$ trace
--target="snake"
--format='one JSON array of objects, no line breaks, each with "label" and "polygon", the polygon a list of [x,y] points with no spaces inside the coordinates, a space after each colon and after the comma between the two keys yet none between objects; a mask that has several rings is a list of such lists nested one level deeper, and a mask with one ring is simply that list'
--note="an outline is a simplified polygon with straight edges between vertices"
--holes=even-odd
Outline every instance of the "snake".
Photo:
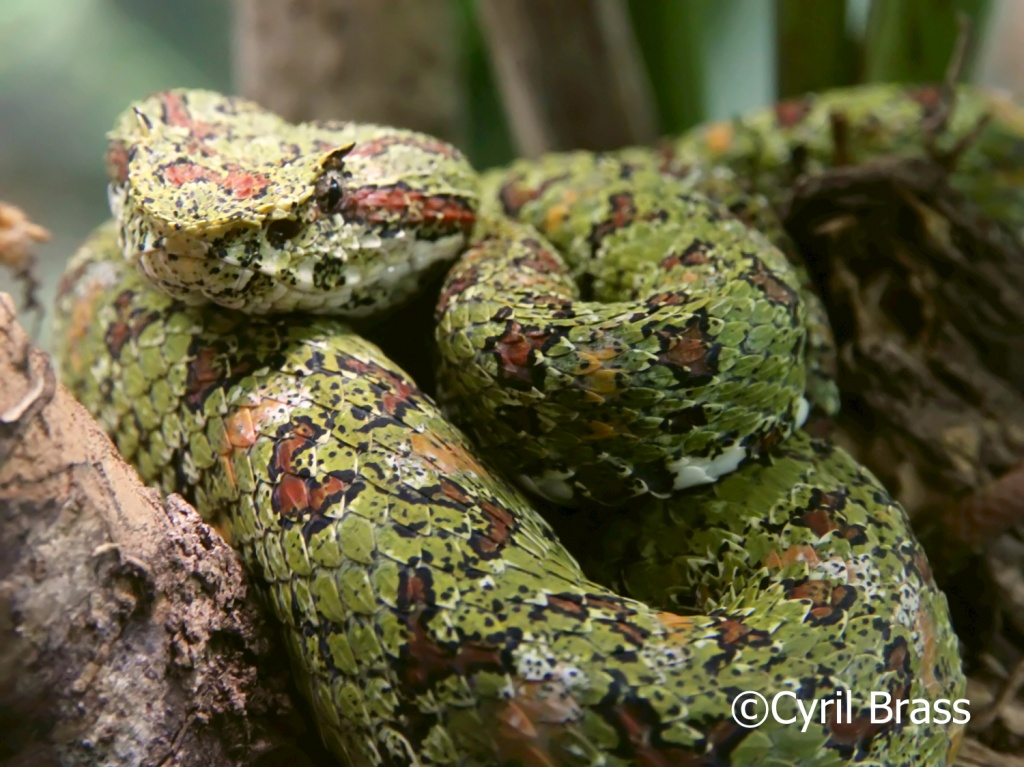
[{"label": "snake", "polygon": [[[1004,100],[978,89],[873,85],[815,94],[693,130],[656,148],[557,153],[481,174],[450,144],[409,130],[349,122],[290,123],[248,100],[201,90],[167,90],[132,104],[109,133],[106,160],[112,216],[74,254],[61,280],[56,311],[57,357],[63,382],[96,417],[146,482],[187,497],[236,549],[281,631],[292,671],[329,749],[343,765],[575,765],[951,765],[967,719],[950,711],[966,684],[948,608],[902,506],[842,448],[803,430],[807,418],[836,412],[827,318],[775,212],[799,177],[883,158],[949,156],[950,185],[1011,236],[1019,236],[1012,158],[1024,150],[1020,114]],[[362,332],[446,270],[435,317],[438,375],[436,398],[427,395]],[[570,554],[543,512],[555,506],[574,509],[584,549]],[[777,704],[759,723],[744,720],[735,707],[753,692]]]}]

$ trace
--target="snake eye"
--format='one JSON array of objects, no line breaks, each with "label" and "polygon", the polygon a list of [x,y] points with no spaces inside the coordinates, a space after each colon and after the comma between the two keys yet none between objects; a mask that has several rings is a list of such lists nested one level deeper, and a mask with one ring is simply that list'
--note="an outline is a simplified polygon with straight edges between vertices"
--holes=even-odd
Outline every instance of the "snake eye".
[{"label": "snake eye", "polygon": [[337,212],[344,199],[344,192],[339,173],[335,171],[328,171],[317,181],[315,192],[315,201],[322,212],[329,215]]}]

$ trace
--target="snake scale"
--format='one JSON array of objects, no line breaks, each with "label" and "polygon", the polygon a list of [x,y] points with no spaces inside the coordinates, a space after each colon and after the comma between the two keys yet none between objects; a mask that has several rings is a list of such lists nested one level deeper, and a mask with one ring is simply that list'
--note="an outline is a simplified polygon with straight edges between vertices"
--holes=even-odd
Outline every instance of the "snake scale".
[{"label": "snake scale", "polygon": [[[195,90],[161,92],[132,106],[111,132],[107,159],[113,220],[93,234],[68,265],[58,297],[59,356],[64,380],[99,419],[146,481],[185,494],[237,549],[284,630],[293,669],[328,746],[343,762],[358,765],[943,765],[952,759],[964,725],[939,716],[909,716],[913,707],[963,697],[965,683],[946,606],[900,505],[848,454],[799,430],[809,411],[836,407],[827,324],[773,211],[796,176],[844,163],[923,154],[922,125],[935,113],[939,90],[873,86],[806,97],[738,120],[701,127],[657,150],[562,154],[478,176],[454,147],[399,129],[348,123],[290,124],[246,100]],[[1013,180],[1000,174],[1000,158],[1024,147],[1018,113],[988,95],[963,87],[943,139],[954,145],[986,114],[995,115],[958,158],[951,183],[1012,230]],[[438,304],[439,406],[350,325],[387,312],[454,260]],[[583,553],[606,583],[590,581],[529,500],[528,493],[571,507],[612,509],[611,540],[593,538]],[[780,713],[792,716],[799,701],[850,695],[849,716],[835,709],[803,726],[772,721],[747,729],[733,718],[730,705],[742,691],[791,692]],[[866,699],[872,691],[887,691],[900,720],[873,721]]]}]

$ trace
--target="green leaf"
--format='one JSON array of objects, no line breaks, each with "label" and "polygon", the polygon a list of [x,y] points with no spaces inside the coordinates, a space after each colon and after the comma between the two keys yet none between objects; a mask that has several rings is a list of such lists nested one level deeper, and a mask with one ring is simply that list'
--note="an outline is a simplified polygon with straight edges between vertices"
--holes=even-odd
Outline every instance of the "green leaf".
[{"label": "green leaf", "polygon": [[776,67],[777,97],[785,98],[809,92],[856,83],[860,69],[860,50],[847,29],[847,0],[776,0],[776,14],[775,25],[777,58]]},{"label": "green leaf", "polygon": [[629,8],[635,32],[650,78],[660,118],[661,132],[675,133],[700,122],[705,116],[705,85],[703,67],[702,42],[706,36],[705,11],[707,0],[629,0]]},{"label": "green leaf", "polygon": [[920,82],[933,82],[942,80],[953,56],[959,33],[958,17],[961,13],[970,20],[972,41],[962,76],[970,76],[974,52],[980,47],[978,37],[984,26],[991,7],[991,0],[873,0],[869,13],[865,44],[865,73],[867,81]]},{"label": "green leaf", "polygon": [[503,106],[493,74],[487,49],[477,20],[474,0],[459,0],[457,16],[458,32],[457,38],[462,48],[462,63],[466,85],[467,102],[465,112],[466,125],[463,134],[465,138],[463,149],[469,159],[476,167],[481,169],[507,163],[515,156]]}]

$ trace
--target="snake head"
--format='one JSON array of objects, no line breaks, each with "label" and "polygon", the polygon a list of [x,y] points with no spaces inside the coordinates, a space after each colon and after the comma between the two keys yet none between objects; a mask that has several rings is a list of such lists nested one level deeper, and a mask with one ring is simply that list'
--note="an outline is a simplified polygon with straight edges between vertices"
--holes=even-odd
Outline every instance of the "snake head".
[{"label": "snake head", "polygon": [[107,162],[112,210],[120,223],[124,251],[160,289],[190,303],[211,302],[255,312],[304,310],[363,316],[397,303],[415,290],[425,271],[460,252],[475,219],[477,179],[470,165],[454,147],[422,134],[392,128],[337,121],[292,124],[248,100],[199,90],[176,90],[156,94],[125,111],[109,136]]}]

